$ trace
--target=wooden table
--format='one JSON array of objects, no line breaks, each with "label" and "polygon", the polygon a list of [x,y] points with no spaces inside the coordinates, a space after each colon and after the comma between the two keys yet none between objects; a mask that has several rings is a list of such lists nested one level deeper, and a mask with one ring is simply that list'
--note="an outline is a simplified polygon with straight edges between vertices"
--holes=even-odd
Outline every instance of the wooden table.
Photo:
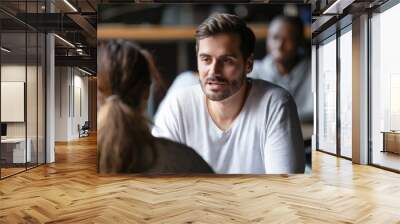
[{"label": "wooden table", "polygon": [[382,152],[390,152],[398,154],[400,154],[400,131],[384,131],[380,132],[383,134],[383,148]]}]

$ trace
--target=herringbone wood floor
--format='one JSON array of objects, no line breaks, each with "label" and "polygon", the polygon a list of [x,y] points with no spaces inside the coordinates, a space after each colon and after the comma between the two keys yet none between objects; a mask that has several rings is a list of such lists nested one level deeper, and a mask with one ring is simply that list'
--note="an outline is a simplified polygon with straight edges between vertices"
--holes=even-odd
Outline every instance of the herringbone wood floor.
[{"label": "herringbone wood floor", "polygon": [[4,180],[0,181],[0,223],[178,223],[374,223],[400,223],[400,175],[368,166],[352,165],[351,162],[318,152],[313,153],[313,175],[275,176],[229,176],[199,177],[156,177],[101,176],[96,173],[96,143],[95,136],[66,144],[58,144],[56,148],[56,163],[40,167]]}]

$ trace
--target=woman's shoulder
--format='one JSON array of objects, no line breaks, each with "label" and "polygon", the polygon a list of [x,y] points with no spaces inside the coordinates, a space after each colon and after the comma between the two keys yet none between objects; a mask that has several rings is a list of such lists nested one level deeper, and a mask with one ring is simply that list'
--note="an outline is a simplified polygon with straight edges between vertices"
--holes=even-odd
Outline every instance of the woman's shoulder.
[{"label": "woman's shoulder", "polygon": [[157,156],[156,163],[154,167],[156,170],[152,172],[169,173],[188,173],[186,174],[195,173],[213,173],[212,169],[204,159],[191,148],[183,144],[177,143],[167,139],[163,138],[155,138],[155,147]]}]

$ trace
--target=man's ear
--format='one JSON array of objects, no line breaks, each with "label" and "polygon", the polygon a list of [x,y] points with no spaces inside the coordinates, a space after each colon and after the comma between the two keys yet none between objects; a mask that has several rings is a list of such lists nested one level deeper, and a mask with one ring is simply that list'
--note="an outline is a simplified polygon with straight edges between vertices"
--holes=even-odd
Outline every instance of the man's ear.
[{"label": "man's ear", "polygon": [[247,74],[251,72],[252,72],[254,60],[254,55],[253,53],[247,58],[246,63],[246,72]]}]

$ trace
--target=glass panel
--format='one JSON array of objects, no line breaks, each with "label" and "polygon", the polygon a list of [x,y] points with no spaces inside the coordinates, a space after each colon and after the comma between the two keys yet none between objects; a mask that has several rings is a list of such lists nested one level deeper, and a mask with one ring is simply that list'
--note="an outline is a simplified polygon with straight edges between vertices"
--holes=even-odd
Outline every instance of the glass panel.
[{"label": "glass panel", "polygon": [[[28,29],[27,32],[27,89],[26,100],[27,108],[26,106],[27,114],[27,141],[30,145],[31,151],[29,162],[27,163],[27,167],[29,168],[37,166],[38,154],[37,152],[38,148],[37,134],[38,130],[38,118],[37,120],[38,112],[38,70],[38,34],[36,30],[32,30]],[[34,13],[36,14],[38,11],[38,4],[36,0],[31,2],[27,2],[27,7],[26,11],[28,14],[30,22],[34,24],[38,23],[38,16],[30,16]]]},{"label": "glass panel", "polygon": [[41,33],[38,36],[39,40],[38,51],[38,57],[39,61],[38,66],[38,79],[37,77],[38,83],[38,163],[41,164],[45,163],[45,61],[46,57],[45,46],[45,35]]},{"label": "glass panel", "polygon": [[29,32],[27,34],[28,42],[27,40],[28,46],[27,78],[27,93],[26,97],[27,105],[27,141],[30,146],[31,150],[30,157],[31,157],[28,161],[28,168],[32,167],[37,165],[37,159],[38,155],[37,152],[38,146],[37,141],[38,123],[37,125],[38,106],[38,88],[37,84],[38,78],[38,55],[37,57],[38,51],[37,47],[38,45],[38,37],[36,32]]},{"label": "glass panel", "polygon": [[2,159],[3,163],[2,176],[3,177],[25,170],[26,161],[29,161],[31,153],[29,145],[26,141],[25,97],[26,85],[26,32],[21,32],[19,33],[2,33],[1,38],[2,47],[8,49],[7,51],[2,50],[1,73],[1,120],[3,125],[5,125],[6,133],[1,141]]},{"label": "glass panel", "polygon": [[[0,149],[0,167],[5,167],[0,170],[2,179],[7,176],[34,166],[45,161],[45,146],[44,142],[45,114],[45,82],[44,74],[45,56],[45,35],[39,33],[35,30],[30,30],[29,26],[10,17],[0,11],[1,48],[2,46],[0,63],[1,67],[1,93],[2,93],[0,110],[2,115],[2,141]],[[9,1],[5,2],[1,1],[0,6],[14,12],[16,17],[22,20],[33,18],[39,18],[28,14],[37,13],[43,13],[45,9],[45,0],[40,1]]]},{"label": "glass panel", "polygon": [[318,51],[318,120],[319,118],[318,127],[318,149],[328,152],[332,153],[336,153],[336,41],[335,37],[332,37],[333,40],[319,46]]},{"label": "glass panel", "polygon": [[341,68],[340,77],[340,117],[341,125],[340,140],[341,155],[347,157],[352,158],[352,34],[351,30],[341,35],[340,40],[340,70]]},{"label": "glass panel", "polygon": [[400,46],[397,41],[400,37],[400,33],[392,27],[397,27],[397,24],[400,19],[400,4],[399,4],[380,14],[374,15],[371,20],[372,36],[372,52],[371,56],[372,62],[371,86],[372,90],[371,105],[371,117],[372,123],[371,127],[372,147],[372,163],[393,169],[400,170],[400,105],[399,101],[400,89],[400,64],[398,61],[398,52],[400,52]]},{"label": "glass panel", "polygon": [[[1,60],[3,56],[2,40],[1,35],[2,35],[3,25],[2,18],[3,16],[1,12],[0,15],[0,137],[3,138],[6,134],[2,132],[5,132],[2,122],[1,117],[1,106],[2,102],[1,97],[1,74],[2,60]],[[5,158],[3,158],[2,151],[2,147],[3,145],[1,141],[0,142],[0,179],[1,179],[3,174],[2,173],[3,166],[5,166],[5,162],[6,162]],[[1,7],[1,2],[0,5]],[[5,51],[4,54],[6,53]]]}]

